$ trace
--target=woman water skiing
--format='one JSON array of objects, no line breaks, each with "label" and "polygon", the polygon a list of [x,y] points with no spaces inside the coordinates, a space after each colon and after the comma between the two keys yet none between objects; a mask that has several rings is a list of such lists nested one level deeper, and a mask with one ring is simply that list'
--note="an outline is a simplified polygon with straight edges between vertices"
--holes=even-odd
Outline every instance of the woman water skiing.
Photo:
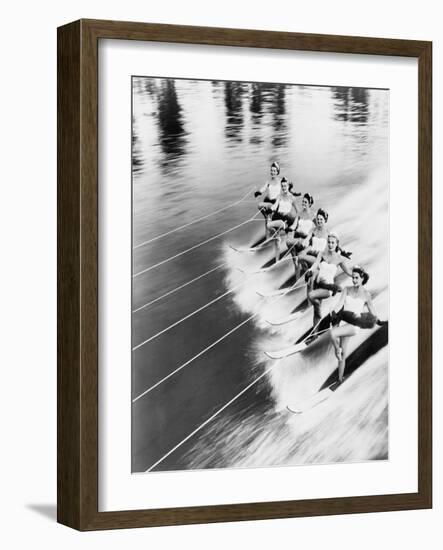
[{"label": "woman water skiing", "polygon": [[281,183],[281,191],[276,201],[271,207],[270,209],[272,213],[271,221],[268,221],[266,237],[275,236],[275,261],[277,262],[279,258],[279,253],[281,240],[280,233],[285,230],[293,226],[297,216],[297,209],[295,195],[289,191],[289,183],[286,178],[282,178]]},{"label": "woman water skiing", "polygon": [[313,306],[314,312],[313,323],[314,331],[322,318],[321,311],[321,306],[322,300],[336,294],[342,290],[334,282],[339,266],[346,275],[352,276],[353,272],[347,263],[342,250],[339,245],[339,239],[336,233],[330,232],[327,238],[327,247],[325,251],[319,253],[312,266],[306,274],[312,274],[307,296],[308,300]]},{"label": "woman water skiing", "polygon": [[315,228],[315,226],[311,209],[314,202],[313,196],[306,192],[303,196],[301,204],[301,209],[297,214],[295,222],[287,228],[288,235],[287,240],[287,246],[290,251],[293,258],[294,266],[297,273],[298,261],[297,254],[303,250],[303,242],[311,231]]},{"label": "woman water skiing", "polygon": [[[349,320],[342,325],[334,327],[330,332],[330,338],[334,347],[336,356],[338,361],[338,377],[340,384],[343,380],[347,346],[350,338],[358,333],[361,328],[371,328],[376,323],[381,324],[385,323],[378,320],[372,301],[370,294],[363,286],[367,283],[369,276],[367,272],[360,266],[354,266],[352,269],[352,280],[353,286],[345,287],[342,292],[339,300],[332,313],[333,318],[341,311],[341,320]],[[362,313],[365,307],[368,309],[370,315]]]},{"label": "woman water skiing", "polygon": [[320,208],[317,212],[315,219],[315,224],[301,244],[298,254],[295,248],[296,256],[294,260],[296,279],[300,278],[301,270],[300,262],[304,262],[310,266],[315,262],[318,255],[325,250],[329,232],[326,226],[328,218],[328,213],[324,210]]},{"label": "woman water skiing", "polygon": [[280,172],[280,165],[276,162],[272,162],[270,169],[270,179],[266,181],[262,188],[258,190],[254,193],[255,198],[263,195],[263,200],[258,204],[258,208],[265,218],[265,232],[267,236],[268,221],[268,217],[271,213],[270,208],[276,202],[281,190],[281,185],[278,176]]}]

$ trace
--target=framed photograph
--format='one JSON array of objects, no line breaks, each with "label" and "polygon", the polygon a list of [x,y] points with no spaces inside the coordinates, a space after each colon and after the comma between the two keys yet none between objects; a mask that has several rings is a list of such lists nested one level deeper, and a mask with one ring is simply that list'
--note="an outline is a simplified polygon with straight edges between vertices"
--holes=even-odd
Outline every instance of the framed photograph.
[{"label": "framed photograph", "polygon": [[58,28],[58,521],[79,530],[123,528],[428,508],[432,507],[432,180],[432,51],[431,42],[88,20],[81,20]]}]

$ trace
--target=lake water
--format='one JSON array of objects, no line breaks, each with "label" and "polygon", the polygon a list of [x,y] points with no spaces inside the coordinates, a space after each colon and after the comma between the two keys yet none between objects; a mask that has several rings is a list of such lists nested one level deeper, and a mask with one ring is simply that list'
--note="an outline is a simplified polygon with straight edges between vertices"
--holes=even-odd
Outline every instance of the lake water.
[{"label": "lake water", "polygon": [[[281,361],[256,383],[217,415],[218,411],[274,364],[262,351],[290,345],[312,324],[312,312],[305,302],[305,290],[276,299],[261,299],[257,292],[279,288],[294,274],[290,261],[266,274],[246,275],[237,268],[253,271],[272,257],[271,248],[255,253],[236,253],[228,244],[249,246],[264,235],[263,219],[250,220],[257,212],[253,191],[267,180],[271,161],[279,161],[282,175],[293,181],[296,190],[314,195],[314,211],[320,206],[329,212],[328,227],[338,233],[345,249],[353,250],[352,263],[362,264],[370,274],[368,286],[381,319],[388,316],[389,91],[382,90],[256,83],[154,79],[138,77],[133,79],[133,252],[132,471],[144,472],[164,457],[154,470],[250,467],[387,459],[388,448],[388,346],[370,348],[351,377],[331,398],[302,415],[290,415],[285,405],[307,397],[318,390],[336,368],[336,359],[326,337],[306,352]],[[302,313],[298,322],[272,328],[264,319],[292,311],[298,305]],[[368,337],[369,331],[363,331],[350,343],[350,352]]]}]

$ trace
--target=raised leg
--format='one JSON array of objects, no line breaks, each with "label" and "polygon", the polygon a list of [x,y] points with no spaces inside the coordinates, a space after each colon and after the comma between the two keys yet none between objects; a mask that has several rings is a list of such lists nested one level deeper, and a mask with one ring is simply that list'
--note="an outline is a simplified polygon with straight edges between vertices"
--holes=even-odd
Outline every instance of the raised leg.
[{"label": "raised leg", "polygon": [[321,313],[321,306],[322,300],[330,296],[330,291],[323,289],[316,289],[314,290],[309,290],[307,296],[309,301],[313,306],[314,313],[313,318],[313,324],[315,328],[322,318]]},{"label": "raised leg", "polygon": [[315,262],[316,257],[308,253],[301,247],[302,239],[296,239],[294,244],[291,249],[295,271],[296,280],[299,279],[302,273],[303,267],[310,266]]},{"label": "raised leg", "polygon": [[305,250],[298,255],[299,262],[301,261],[306,262],[309,266],[313,265],[316,259],[316,255],[311,254],[309,251]]}]

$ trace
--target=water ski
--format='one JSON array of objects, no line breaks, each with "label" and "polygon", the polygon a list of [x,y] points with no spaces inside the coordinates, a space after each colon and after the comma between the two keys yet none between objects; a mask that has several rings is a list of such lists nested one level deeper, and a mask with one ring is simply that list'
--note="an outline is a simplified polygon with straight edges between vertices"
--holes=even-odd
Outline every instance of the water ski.
[{"label": "water ski", "polygon": [[273,326],[277,326],[289,323],[299,319],[302,315],[303,313],[302,311],[298,311],[296,312],[291,314],[277,319],[272,320],[266,320],[267,323]]},{"label": "water ski", "polygon": [[265,264],[265,266],[256,270],[250,271],[244,270],[240,268],[237,268],[244,273],[249,275],[254,274],[258,274],[265,273],[281,265],[287,261],[293,259],[290,257],[283,257],[276,262],[272,260],[273,263],[269,264]]},{"label": "water ski", "polygon": [[228,244],[230,248],[237,252],[254,252],[259,251],[266,247],[268,244],[272,243],[275,239],[276,238],[272,237],[268,239],[267,239],[260,244],[256,245],[254,245],[251,247],[237,247],[231,244]]},{"label": "water ski", "polygon": [[289,286],[276,290],[265,292],[261,292],[257,291],[256,293],[262,297],[273,297],[282,296],[299,289],[306,287],[306,283],[299,281],[303,283],[301,284],[295,284],[291,286]]},{"label": "water ski", "polygon": [[344,378],[341,383],[337,381],[333,383],[329,386],[319,391],[305,400],[302,400],[296,403],[287,405],[287,409],[292,413],[297,414],[301,414],[309,410],[323,402],[330,397],[331,397],[334,392],[345,380]]},{"label": "water ski", "polygon": [[306,331],[293,345],[279,350],[271,351],[265,351],[265,354],[272,359],[281,359],[300,352],[303,351],[313,343],[317,338],[319,336],[331,329],[330,322],[330,315],[328,314],[315,326]]},{"label": "water ski", "polygon": [[304,342],[301,343],[278,350],[274,351],[265,351],[265,354],[272,359],[281,359],[300,352],[310,345]]},{"label": "water ski", "polygon": [[284,284],[277,289],[266,292],[259,293],[263,297],[271,297],[280,296],[298,289],[305,288],[307,284],[303,278],[298,278],[294,275],[291,275],[284,283]]}]

